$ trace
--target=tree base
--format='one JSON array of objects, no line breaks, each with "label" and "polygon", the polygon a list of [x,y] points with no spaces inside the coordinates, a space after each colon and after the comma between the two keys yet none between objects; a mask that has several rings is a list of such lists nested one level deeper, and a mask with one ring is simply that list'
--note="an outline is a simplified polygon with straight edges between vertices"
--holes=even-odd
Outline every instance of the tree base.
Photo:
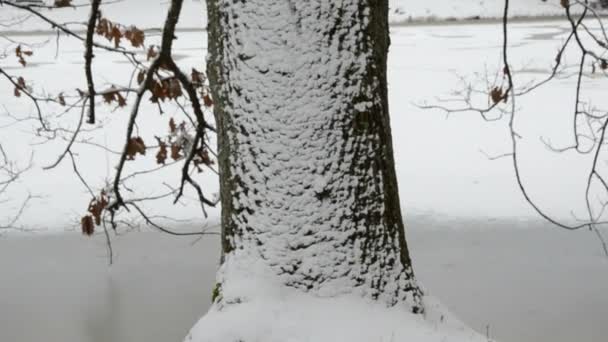
[{"label": "tree base", "polygon": [[240,269],[229,273],[225,268],[219,272],[219,281],[222,285],[219,296],[209,311],[193,328],[184,342],[298,342],[302,341],[319,342],[489,342],[490,340],[469,328],[457,319],[437,301],[428,296],[424,297],[425,314],[412,314],[411,307],[404,303],[389,308],[383,303],[364,298],[357,294],[348,294],[326,297],[287,287],[275,281],[276,277],[272,276],[267,277]]}]

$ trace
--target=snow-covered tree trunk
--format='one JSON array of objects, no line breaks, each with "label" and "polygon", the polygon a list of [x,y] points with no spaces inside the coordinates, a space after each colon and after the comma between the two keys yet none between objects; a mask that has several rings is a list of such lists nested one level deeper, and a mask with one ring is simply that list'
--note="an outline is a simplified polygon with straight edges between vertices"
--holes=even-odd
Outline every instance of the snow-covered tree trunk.
[{"label": "snow-covered tree trunk", "polygon": [[391,139],[387,101],[388,0],[207,0],[209,15],[208,73],[214,98],[219,140],[219,162],[221,177],[223,264],[218,277],[218,303],[239,303],[239,298],[222,298],[222,291],[230,280],[225,275],[237,269],[251,270],[253,264],[261,266],[267,274],[284,286],[321,297],[331,297],[354,294],[383,302],[390,306],[406,304],[412,312],[423,312],[422,293],[415,280],[407,247],[400,206]]}]

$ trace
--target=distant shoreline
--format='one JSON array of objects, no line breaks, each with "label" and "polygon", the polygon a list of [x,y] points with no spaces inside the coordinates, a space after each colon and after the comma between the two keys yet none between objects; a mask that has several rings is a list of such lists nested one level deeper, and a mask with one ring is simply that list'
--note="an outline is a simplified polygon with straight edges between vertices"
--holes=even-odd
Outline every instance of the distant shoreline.
[{"label": "distant shoreline", "polygon": [[[426,26],[475,25],[498,24],[502,22],[502,17],[472,17],[459,19],[457,18],[444,18],[424,17],[422,18],[403,20],[390,23],[390,27],[401,27],[414,26],[412,27]],[[566,18],[562,15],[547,15],[543,16],[517,16],[509,18],[510,23],[552,22],[566,21]],[[56,34],[55,30],[50,29],[48,30],[0,30],[0,34],[13,37],[24,36],[32,36]],[[179,32],[205,32],[207,28],[201,27],[183,27],[176,30]],[[146,32],[160,32],[162,29],[155,27],[143,29]],[[85,30],[79,29],[73,31],[78,34],[84,34]],[[608,15],[602,15],[602,18],[608,18]]]}]

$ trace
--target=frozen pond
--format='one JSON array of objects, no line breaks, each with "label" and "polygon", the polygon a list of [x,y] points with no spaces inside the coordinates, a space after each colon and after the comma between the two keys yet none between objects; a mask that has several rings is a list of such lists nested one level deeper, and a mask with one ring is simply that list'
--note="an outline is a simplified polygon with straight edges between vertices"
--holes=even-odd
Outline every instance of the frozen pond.
[{"label": "frozen pond", "polygon": [[[471,82],[482,86],[495,78],[500,68],[500,24],[485,23],[477,25],[404,26],[392,28],[389,61],[389,95],[397,168],[404,206],[411,210],[434,210],[448,216],[536,217],[514,184],[513,168],[508,158],[493,160],[487,158],[510,152],[510,143],[506,120],[487,122],[474,113],[461,113],[448,117],[441,110],[423,110],[415,105],[425,103],[442,104],[441,99],[454,98],[449,94]],[[559,79],[518,100],[517,130],[520,135],[520,160],[523,176],[531,194],[548,214],[570,220],[572,210],[579,218],[586,214],[580,210],[588,161],[571,153],[561,154],[548,151],[541,138],[557,147],[570,146],[573,134],[571,121],[576,78],[572,76],[578,60],[574,53],[564,56],[567,78]],[[88,202],[86,190],[74,176],[69,162],[47,172],[41,168],[53,163],[66,144],[63,140],[40,144],[43,140],[33,134],[37,122],[27,120],[15,124],[6,115],[0,115],[1,138],[9,156],[27,156],[35,152],[34,169],[24,175],[22,190],[27,188],[36,195],[44,196],[29,207],[23,224],[43,228],[63,227],[77,222]],[[31,66],[24,68],[11,58],[7,58],[5,69],[23,77],[41,91],[52,93],[80,88],[85,84],[81,44],[65,37],[60,40],[57,52],[54,38],[33,35],[18,37],[34,43],[49,42],[29,59]],[[557,47],[564,38],[564,23],[543,21],[514,24],[511,29],[511,57],[517,85],[541,78],[551,69]],[[93,144],[109,145],[111,151],[121,150],[127,112],[101,103],[98,107],[105,127],[93,133],[81,133],[80,138],[88,142],[75,147],[81,171],[92,186],[101,187],[110,177],[118,156]],[[184,70],[204,68],[206,40],[203,31],[182,31],[175,43],[175,52]],[[95,61],[95,76],[99,85],[126,84],[132,67],[119,56],[110,56],[100,51]],[[0,82],[0,114],[6,111],[18,118],[36,114],[28,99],[12,97],[13,89],[7,82]],[[137,124],[145,141],[155,141],[154,135],[165,135],[169,116],[181,120],[179,111],[168,108],[166,115],[149,114]],[[151,196],[166,191],[162,186],[150,187],[160,179],[178,186],[178,168],[170,168],[158,177],[143,177],[129,186]],[[607,81],[590,75],[586,79],[584,93],[596,107],[608,108]],[[128,164],[128,172],[156,167],[152,152],[149,156]],[[200,217],[200,207],[194,203],[178,209],[180,218]],[[160,215],[174,215],[176,209],[168,201],[150,205]],[[203,173],[198,180],[210,194],[217,188],[215,179]],[[79,115],[78,111],[62,117],[62,124],[73,127]],[[142,112],[155,114],[158,108],[145,102]],[[19,203],[0,203],[0,211],[14,209]],[[219,211],[211,210],[209,215],[217,220]],[[21,193],[7,195],[17,199],[26,196]],[[158,39],[158,35],[150,34],[149,44]],[[489,98],[481,96],[482,103]]]},{"label": "frozen pond", "polygon": [[[117,253],[116,265],[108,268],[104,243],[101,237],[91,240],[71,234],[0,239],[0,268],[2,275],[0,286],[0,340],[26,342],[50,341],[73,342],[156,342],[181,341],[187,331],[206,310],[209,304],[218,252],[215,238],[207,238],[193,245],[193,239],[171,237],[155,233],[132,233],[117,239],[115,246]],[[608,335],[608,259],[602,256],[601,249],[592,233],[584,231],[572,233],[536,224],[512,221],[498,222],[433,220],[422,217],[411,217],[408,234],[417,274],[429,292],[438,297],[458,316],[477,330],[484,332],[488,326],[492,337],[504,342],[573,342],[605,342]]]}]

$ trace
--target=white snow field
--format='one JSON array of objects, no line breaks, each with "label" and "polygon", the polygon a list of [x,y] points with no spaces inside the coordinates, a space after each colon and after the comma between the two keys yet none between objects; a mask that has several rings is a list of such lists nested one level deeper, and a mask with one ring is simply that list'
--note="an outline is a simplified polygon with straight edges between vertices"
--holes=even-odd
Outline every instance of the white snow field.
[{"label": "white snow field", "polygon": [[[392,28],[392,42],[389,60],[389,91],[394,141],[402,203],[407,212],[432,211],[449,216],[527,218],[536,216],[515,185],[513,169],[509,158],[493,160],[489,157],[511,152],[506,119],[488,123],[474,113],[462,113],[446,116],[441,110],[422,110],[416,104],[443,104],[440,99],[449,99],[454,91],[463,88],[463,78],[488,89],[487,81],[496,78],[500,57],[500,25],[487,23],[475,25],[406,26]],[[565,55],[566,68],[562,77],[518,101],[517,127],[520,135],[520,159],[522,176],[532,196],[549,215],[569,222],[585,216],[584,205],[585,175],[591,155],[577,156],[572,153],[552,153],[542,141],[548,141],[557,148],[572,144],[571,110],[574,106],[575,65],[579,56],[570,53]],[[34,106],[24,98],[15,98],[9,82],[0,82],[1,110],[14,116],[0,115],[1,139],[9,156],[19,156],[23,165],[34,152],[34,166],[7,196],[14,201],[0,202],[0,213],[11,213],[18,209],[26,190],[41,197],[33,201],[19,223],[25,227],[52,231],[77,224],[88,204],[89,195],[73,173],[69,160],[53,170],[43,171],[42,167],[54,163],[67,141],[47,142],[34,134],[37,120],[15,122],[14,118],[27,118],[35,115]],[[35,52],[25,69],[13,57],[3,61],[6,71],[24,77],[35,89],[53,94],[85,87],[81,46],[73,40],[61,38],[57,49],[54,36],[42,35],[18,36],[32,43]],[[519,84],[544,77],[552,66],[555,52],[568,27],[562,20],[514,24],[511,29],[511,59]],[[116,153],[123,145],[126,112],[100,103],[100,131],[82,133],[80,140],[86,143],[77,147],[80,170],[88,182],[100,190],[112,176],[117,159]],[[176,44],[176,54],[185,71],[194,67],[204,70],[206,35],[203,31],[181,31]],[[98,85],[126,84],[130,75],[130,65],[118,56],[108,56],[100,51],[94,65],[96,81]],[[144,175],[130,182],[130,186],[140,192],[126,195],[139,197],[167,193],[164,183],[178,185],[178,164],[156,175]],[[146,142],[155,141],[154,136],[165,134],[171,117],[181,120],[177,108],[167,107],[164,116],[158,115],[156,106],[147,103],[142,112],[151,113],[138,122],[141,134]],[[146,204],[158,214],[200,220],[200,207],[192,200],[176,206],[169,200]],[[597,75],[586,73],[584,96],[600,109],[608,107],[608,97],[604,96],[606,81]],[[156,167],[154,153],[127,164],[128,173]],[[208,193],[216,193],[217,183],[211,172],[196,175]],[[79,113],[73,112],[58,121],[74,128]],[[217,223],[218,209],[209,209],[209,223]],[[105,151],[97,146],[107,144],[110,149]],[[150,35],[149,41],[158,40],[158,35]],[[480,102],[488,101],[483,95]]]},{"label": "white snow field", "polygon": [[[471,112],[447,117],[440,111],[419,109],[415,103],[436,103],[462,85],[460,76],[479,82],[494,78],[499,69],[500,25],[488,23],[475,25],[402,26],[393,28],[389,72],[392,123],[402,202],[408,225],[415,270],[430,294],[435,295],[470,326],[498,340],[525,342],[606,341],[608,309],[608,262],[592,232],[566,232],[525,220],[535,216],[516,188],[509,159],[490,160],[487,156],[510,152],[506,120],[487,123]],[[207,309],[218,257],[216,240],[206,239],[190,248],[190,240],[176,240],[150,233],[135,233],[116,238],[117,265],[107,269],[103,239],[86,240],[74,235],[7,236],[0,239],[0,341],[179,341]],[[571,110],[574,105],[574,77],[561,78],[518,102],[518,131],[522,137],[522,173],[533,196],[549,214],[569,221],[582,216],[585,165],[589,157],[549,153],[539,137],[565,147],[572,141]],[[17,210],[25,189],[43,198],[32,202],[19,224],[57,233],[77,223],[90,198],[72,173],[69,161],[48,172],[40,168],[54,162],[65,141],[46,143],[31,133],[37,122],[31,120],[16,122],[3,115],[0,138],[10,156],[17,156],[23,164],[34,151],[34,165],[0,208],[2,215]],[[30,42],[36,51],[26,69],[8,57],[2,64],[9,72],[23,76],[37,89],[52,93],[84,86],[81,45],[63,37],[57,48],[51,34],[11,33]],[[336,340],[360,332],[358,338],[370,337],[358,322],[370,305],[339,299],[325,317],[315,317],[318,311],[294,310],[280,302],[253,304],[231,314],[256,318],[248,327],[273,342],[285,336],[264,334],[273,332],[273,321],[298,329],[298,320],[313,320],[320,333],[335,333]],[[568,27],[563,21],[518,23],[512,27],[512,60],[518,83],[541,77],[550,69],[557,47]],[[81,171],[92,185],[100,187],[112,174],[116,151],[122,144],[124,112],[108,106],[101,132],[84,133],[86,144],[77,148]],[[423,322],[403,312],[377,310],[377,320],[398,326],[400,316],[407,334],[424,334],[417,342],[438,341],[448,333],[452,339],[461,327],[436,317]],[[186,71],[191,65],[203,70],[206,41],[204,31],[182,30],[175,50]],[[117,56],[105,58],[101,51],[95,61],[96,83],[127,82],[130,66]],[[35,113],[25,99],[15,99],[7,82],[0,82],[0,110],[22,119]],[[166,192],[163,182],[177,183],[177,167],[131,184],[139,196]],[[199,207],[192,201],[173,207],[168,201],[147,206],[157,214],[201,221]],[[160,117],[151,105],[147,116],[138,125],[146,142],[165,131],[168,118],[178,114],[173,110]],[[588,73],[585,92],[600,107],[608,105],[605,80]],[[153,155],[129,164],[129,172],[154,167]],[[334,316],[345,315],[344,306],[351,310],[340,331],[331,330]],[[216,191],[215,179],[206,173],[199,176],[206,190]],[[565,75],[572,75],[578,56],[567,54]],[[289,298],[312,309],[313,298]],[[218,212],[215,208],[206,222],[212,227],[217,222]],[[128,18],[138,7],[115,12]],[[218,327],[220,322],[211,320],[195,327],[198,332],[208,323]],[[94,144],[109,144],[110,152],[99,149]],[[73,122],[78,112],[60,120]],[[457,341],[466,340],[471,332],[467,331]],[[151,14],[142,20],[159,21]],[[274,317],[278,309],[286,315]],[[393,341],[389,333],[384,340]]]},{"label": "white snow field", "polygon": [[[424,1],[416,0],[390,0],[390,21],[394,24],[419,21],[453,20],[479,18],[501,18],[504,8],[504,2],[500,0],[428,0]],[[157,19],[163,15],[168,2],[163,0],[124,0],[120,1],[110,1],[102,7],[102,11],[109,19],[125,24],[134,24],[141,28],[158,28],[161,21]],[[532,17],[555,16],[563,15],[563,9],[560,5],[559,0],[511,0],[511,17]],[[186,0],[179,28],[200,28],[206,25],[205,0]],[[49,26],[36,20],[30,20],[22,21],[18,19],[23,17],[19,12],[6,6],[0,9],[0,22],[10,18],[13,24],[9,29],[15,31],[49,30]],[[88,9],[84,7],[75,9],[46,11],[51,17],[61,22],[73,22],[77,18],[84,22],[88,14]],[[86,3],[89,0],[74,0],[73,4]],[[83,29],[83,26],[75,25],[76,28]],[[52,4],[54,0],[44,0]]]}]

